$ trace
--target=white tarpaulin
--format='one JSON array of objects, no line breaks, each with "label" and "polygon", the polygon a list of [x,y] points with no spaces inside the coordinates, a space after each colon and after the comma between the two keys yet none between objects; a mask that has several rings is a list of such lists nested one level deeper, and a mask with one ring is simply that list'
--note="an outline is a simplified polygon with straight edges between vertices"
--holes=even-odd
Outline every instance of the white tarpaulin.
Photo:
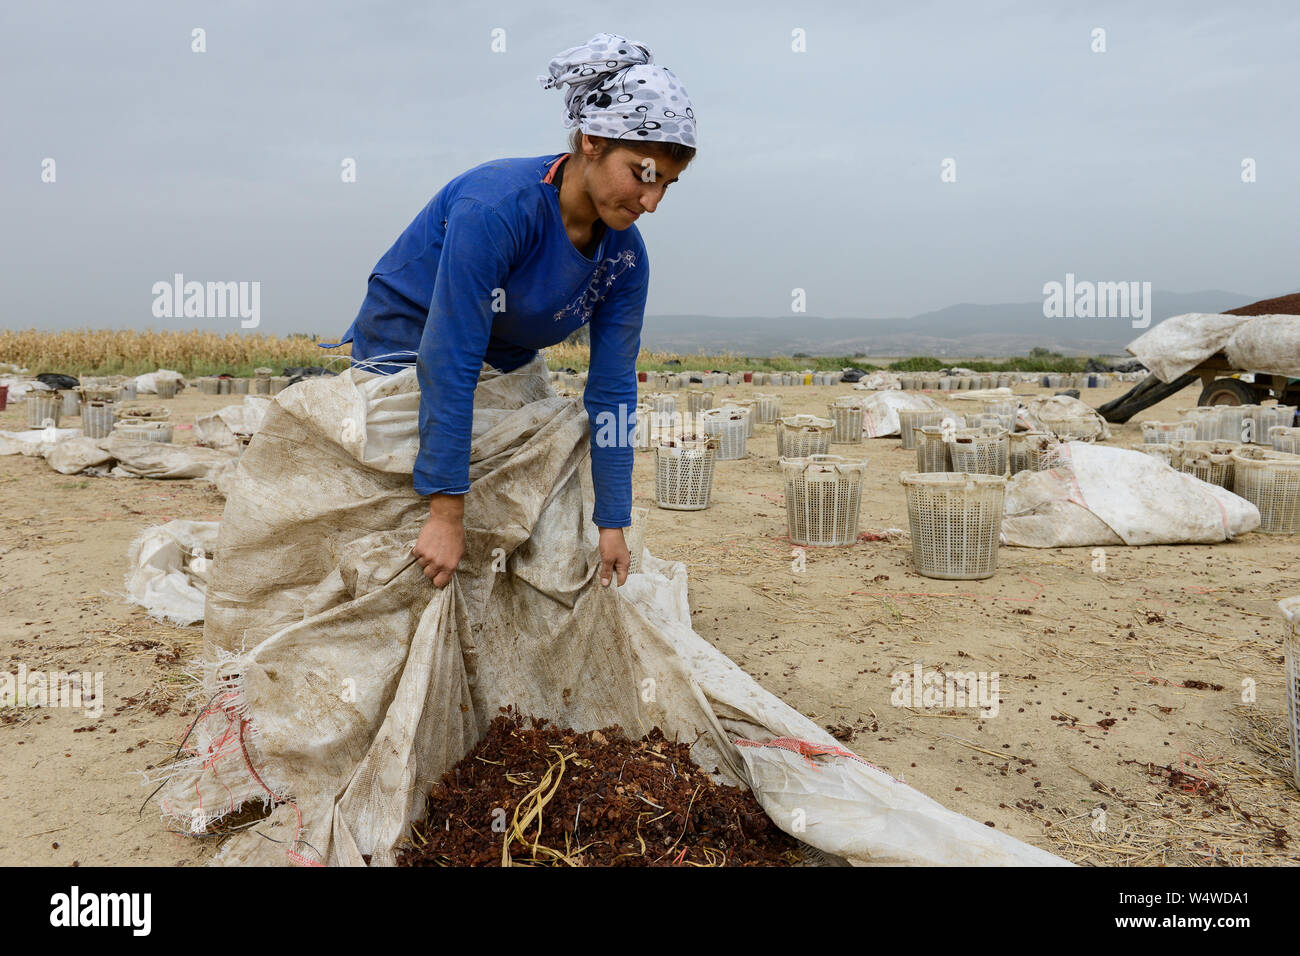
[{"label": "white tarpaulin", "polygon": [[19,454],[29,457],[43,457],[59,443],[66,442],[81,435],[81,429],[55,428],[51,427],[18,431],[0,431],[0,456]]},{"label": "white tarpaulin", "polygon": [[1066,395],[1032,397],[1025,399],[1017,414],[1018,422],[1030,430],[1042,430],[1051,432],[1062,440],[1071,441],[1091,441],[1108,439],[1111,434],[1108,424],[1103,417],[1083,401]]},{"label": "white tarpaulin", "polygon": [[128,601],[143,607],[153,618],[183,626],[203,621],[207,579],[211,563],[207,556],[216,542],[218,522],[174,520],[164,524],[147,529],[130,544],[127,558],[128,570],[125,580]]},{"label": "white tarpaulin", "polygon": [[1300,315],[1239,316],[1235,315],[1191,313],[1169,318],[1147,331],[1128,346],[1128,351],[1134,355],[1162,382],[1171,382],[1220,350],[1225,352],[1231,367],[1242,372],[1258,372],[1300,377]]},{"label": "white tarpaulin", "polygon": [[134,378],[137,394],[158,394],[157,383],[161,381],[175,381],[179,388],[184,388],[186,383],[183,377],[179,372],[159,368],[157,371],[140,375]]},{"label": "white tarpaulin", "polygon": [[170,768],[160,805],[190,833],[256,799],[278,804],[268,819],[227,839],[217,859],[222,863],[391,864],[394,847],[422,815],[428,788],[474,746],[502,705],[583,732],[617,723],[633,738],[657,726],[671,739],[693,741],[692,758],[726,782],[749,787],[778,826],[834,859],[857,863],[1062,865],[1063,860],[945,808],[845,750],[826,731],[771,694],[692,630],[684,565],[641,553],[641,568],[623,588],[601,586],[589,462],[589,424],[580,402],[555,396],[541,357],[506,375],[484,366],[475,395],[469,490],[465,502],[466,556],[446,589],[434,588],[409,552],[428,514],[427,499],[413,490],[411,472],[418,445],[419,391],[413,368],[386,378],[352,369],[337,377],[308,379],[277,396],[240,464],[220,526],[205,610],[206,706],[187,745],[189,761]]},{"label": "white tarpaulin", "polygon": [[[909,392],[893,391],[880,391],[862,399],[861,403],[864,407],[863,432],[865,438],[877,438],[900,434],[899,409],[944,409],[942,405],[928,396]],[[964,416],[952,415],[958,427],[964,427],[965,421]]]},{"label": "white tarpaulin", "polygon": [[195,424],[196,434],[200,442],[208,447],[235,452],[239,447],[238,435],[253,435],[258,430],[270,401],[268,397],[247,395],[242,404],[223,407],[215,412],[197,417]]},{"label": "white tarpaulin", "polygon": [[1060,454],[1059,465],[1048,471],[1022,471],[1008,480],[1001,540],[1009,546],[1046,547],[1212,543],[1227,541],[1258,528],[1261,518],[1256,506],[1224,489],[1182,472],[1143,452],[1076,442],[1069,442]]}]

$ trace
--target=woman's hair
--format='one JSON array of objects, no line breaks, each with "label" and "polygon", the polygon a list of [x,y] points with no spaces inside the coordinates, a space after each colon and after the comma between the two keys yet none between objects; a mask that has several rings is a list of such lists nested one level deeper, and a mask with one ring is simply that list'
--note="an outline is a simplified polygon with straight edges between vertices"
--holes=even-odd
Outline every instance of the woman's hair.
[{"label": "woman's hair", "polygon": [[[586,134],[596,144],[599,156],[611,149],[619,149],[636,150],[643,154],[676,162],[690,163],[697,149],[682,144],[659,141],[646,141],[608,138]],[[570,151],[576,154],[582,154],[582,138],[584,134],[580,127],[575,127],[570,137]]]}]

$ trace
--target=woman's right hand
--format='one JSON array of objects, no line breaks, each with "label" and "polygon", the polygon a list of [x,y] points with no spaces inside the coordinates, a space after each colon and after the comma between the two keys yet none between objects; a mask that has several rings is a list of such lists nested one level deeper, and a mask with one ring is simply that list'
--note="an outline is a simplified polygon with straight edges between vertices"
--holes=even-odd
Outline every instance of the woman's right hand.
[{"label": "woman's right hand", "polygon": [[465,553],[465,538],[463,518],[463,495],[436,494],[431,496],[430,516],[423,527],[412,552],[416,557],[426,576],[440,589],[447,585]]}]

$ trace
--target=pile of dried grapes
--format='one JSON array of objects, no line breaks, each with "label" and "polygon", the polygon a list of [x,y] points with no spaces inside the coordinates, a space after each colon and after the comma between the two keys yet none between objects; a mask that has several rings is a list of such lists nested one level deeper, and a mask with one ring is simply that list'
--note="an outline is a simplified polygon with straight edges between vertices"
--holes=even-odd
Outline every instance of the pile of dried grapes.
[{"label": "pile of dried grapes", "polygon": [[690,760],[690,745],[666,740],[658,727],[636,742],[626,738],[618,725],[588,733],[561,729],[506,708],[492,723],[484,739],[431,790],[426,818],[397,851],[399,866],[571,865],[580,866],[789,866],[801,863],[797,842],[775,826],[748,790],[721,785]]}]

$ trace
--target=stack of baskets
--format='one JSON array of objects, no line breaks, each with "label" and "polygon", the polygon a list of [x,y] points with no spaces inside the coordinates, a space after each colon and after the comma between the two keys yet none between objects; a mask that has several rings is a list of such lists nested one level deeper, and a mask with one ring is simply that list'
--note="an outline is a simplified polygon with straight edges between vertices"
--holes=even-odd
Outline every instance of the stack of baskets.
[{"label": "stack of baskets", "polygon": [[1184,413],[1184,421],[1194,422],[1196,432],[1193,440],[1204,441],[1213,441],[1219,438],[1219,406],[1196,406]]},{"label": "stack of baskets", "polygon": [[829,453],[834,426],[833,421],[806,414],[801,414],[790,417],[778,419],[776,424],[777,452],[778,458],[796,458]]},{"label": "stack of baskets", "polygon": [[785,481],[785,497],[790,541],[795,545],[829,547],[856,544],[863,477],[867,463],[866,459],[852,460],[834,455],[819,454],[805,457],[782,457],[779,462]]},{"label": "stack of baskets", "polygon": [[671,510],[701,510],[708,507],[713,479],[715,456],[718,446],[717,438],[693,436],[661,442],[655,446],[655,492],[657,506]]},{"label": "stack of baskets", "polygon": [[827,406],[834,426],[831,441],[840,444],[860,444],[863,439],[864,407],[856,397],[846,396],[837,399]]},{"label": "stack of baskets", "polygon": [[914,566],[919,573],[929,577],[951,580],[968,580],[991,577],[996,569],[1007,478],[1003,476],[932,472],[901,474],[900,479],[906,490]]},{"label": "stack of baskets", "polygon": [[900,435],[903,449],[910,450],[917,446],[916,429],[927,426],[938,426],[945,413],[942,409],[920,408],[900,408],[898,412],[900,427]]},{"label": "stack of baskets", "polygon": [[1274,426],[1268,434],[1273,450],[1295,454],[1300,454],[1300,427]]},{"label": "stack of baskets", "polygon": [[1017,400],[997,400],[983,402],[983,411],[985,415],[996,415],[999,421],[1001,429],[1009,433],[1015,428],[1018,405]]},{"label": "stack of baskets", "polygon": [[1169,444],[1176,441],[1191,441],[1196,439],[1198,429],[1195,421],[1165,422],[1147,421],[1141,423],[1142,435],[1144,444]]},{"label": "stack of baskets", "polygon": [[1260,532],[1275,534],[1294,534],[1300,531],[1300,456],[1258,447],[1242,447],[1232,452],[1232,489],[1235,494],[1249,501],[1259,509],[1261,517]]},{"label": "stack of baskets", "polygon": [[1171,451],[1170,465],[1177,470],[1190,474],[1204,481],[1231,490],[1233,486],[1233,464],[1232,453],[1244,446],[1235,442],[1207,441],[1194,440],[1173,443],[1169,447]]}]

